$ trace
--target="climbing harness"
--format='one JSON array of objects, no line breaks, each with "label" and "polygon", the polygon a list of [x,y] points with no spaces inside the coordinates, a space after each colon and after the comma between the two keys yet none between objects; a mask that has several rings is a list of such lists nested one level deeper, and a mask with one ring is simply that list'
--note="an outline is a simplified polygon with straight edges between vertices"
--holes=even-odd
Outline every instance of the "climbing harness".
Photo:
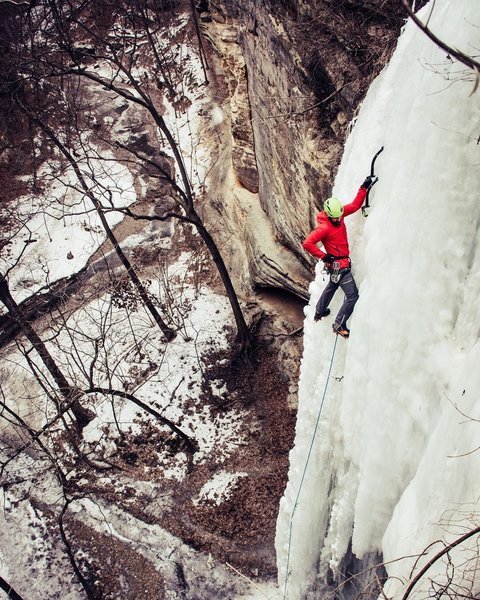
[{"label": "climbing harness", "polygon": [[340,279],[340,261],[334,261],[332,265],[333,268],[331,273],[330,278],[333,283],[337,283]]},{"label": "climbing harness", "polygon": [[334,345],[326,380],[322,398],[317,416],[316,421],[305,464],[290,519],[289,526],[289,533],[287,559],[286,571],[284,587],[283,600],[286,600],[287,596],[287,592],[288,580],[290,575],[289,570],[292,533],[293,520],[306,474],[317,432],[327,391],[332,369],[338,338],[336,335]]},{"label": "climbing harness", "polygon": [[[343,275],[351,271],[351,266],[340,268],[340,261],[334,261],[332,265],[333,269],[329,270],[330,275],[330,279],[332,283],[338,283],[341,279]],[[349,261],[350,263],[350,258]]]},{"label": "climbing harness", "polygon": [[365,204],[362,208],[362,216],[367,217],[368,215],[367,210],[370,206],[369,201],[369,197],[370,191],[374,184],[378,181],[378,177],[376,176],[374,171],[375,165],[376,160],[379,155],[385,149],[383,145],[375,155],[372,160],[371,165],[370,177],[372,178],[372,183],[367,192]]},{"label": "climbing harness", "polygon": [[[351,261],[349,256],[345,255],[346,256],[342,256],[334,257],[332,263],[325,264],[324,268],[321,272],[330,276],[330,280],[334,283],[338,283],[344,273],[350,271],[351,267]],[[340,268],[340,261],[343,259],[349,259],[349,267]]]}]

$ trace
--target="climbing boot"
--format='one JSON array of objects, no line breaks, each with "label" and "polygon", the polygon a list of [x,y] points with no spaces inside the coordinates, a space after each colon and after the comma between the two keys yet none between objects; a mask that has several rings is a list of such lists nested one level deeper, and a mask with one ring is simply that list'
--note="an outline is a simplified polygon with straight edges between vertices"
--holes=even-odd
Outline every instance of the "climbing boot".
[{"label": "climbing boot", "polygon": [[339,325],[335,323],[332,326],[332,328],[334,333],[341,336],[345,338],[348,338],[350,332],[348,328],[342,325]]},{"label": "climbing boot", "polygon": [[324,314],[319,314],[315,313],[314,317],[314,321],[316,322],[329,315],[331,311],[330,310],[328,307],[323,313]]}]

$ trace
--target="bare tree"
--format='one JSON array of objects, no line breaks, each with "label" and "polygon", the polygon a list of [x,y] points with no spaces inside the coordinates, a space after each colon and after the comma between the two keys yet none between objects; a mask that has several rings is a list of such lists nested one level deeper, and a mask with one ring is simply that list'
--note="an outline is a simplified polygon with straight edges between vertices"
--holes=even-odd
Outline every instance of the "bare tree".
[{"label": "bare tree", "polygon": [[[472,57],[448,45],[441,39],[429,28],[428,23],[423,23],[415,13],[409,4],[407,0],[400,0],[406,10],[408,15],[411,19],[435,44],[449,55],[472,70],[476,73],[477,81],[475,88],[478,86],[478,81],[480,70],[480,63]],[[434,3],[432,6],[432,11],[434,8]]]},{"label": "bare tree", "polygon": [[[195,194],[187,172],[181,149],[167,125],[157,101],[158,89],[153,86],[148,74],[139,68],[139,56],[148,54],[156,78],[164,76],[169,67],[169,60],[165,50],[158,43],[159,36],[152,33],[156,7],[155,2],[148,4],[143,0],[125,0],[110,7],[112,11],[111,20],[117,15],[124,28],[113,39],[105,35],[105,30],[91,22],[90,5],[81,10],[75,3],[67,3],[56,0],[45,0],[38,3],[36,21],[31,27],[40,27],[42,32],[41,46],[29,47],[31,64],[28,75],[23,74],[23,81],[41,80],[43,85],[55,79],[62,81],[69,77],[79,77],[94,84],[100,92],[113,91],[129,103],[145,110],[152,124],[171,149],[179,174],[180,182],[176,187],[176,198],[180,211],[168,211],[164,218],[174,217],[195,227],[205,244],[220,275],[233,311],[237,330],[237,340],[242,351],[248,350],[250,343],[250,331],[245,321],[241,307],[227,268],[220,251],[195,207]],[[111,69],[111,77],[100,74],[95,68],[95,61],[100,61]],[[171,94],[172,82],[160,81],[159,85],[165,85]],[[79,45],[88,49],[88,53],[79,49]]]},{"label": "bare tree", "polygon": [[64,399],[64,403],[61,408],[65,410],[71,409],[80,428],[85,427],[95,416],[81,405],[80,400],[82,392],[70,384],[50,354],[46,346],[30,324],[25,318],[17,304],[10,293],[6,279],[0,276],[0,300],[10,313],[12,317],[19,323],[25,335],[37,352],[48,371],[57,385],[60,393]]},{"label": "bare tree", "polygon": [[[469,598],[473,600],[476,596],[473,587],[473,581],[465,582],[463,574],[468,571],[468,563],[473,559],[463,558],[459,575],[449,568],[449,565],[453,565],[450,554],[457,547],[463,544],[471,538],[480,534],[480,526],[477,526],[458,537],[454,541],[447,544],[429,560],[427,562],[410,581],[401,599],[406,600],[412,595],[414,589],[431,568],[440,561],[445,558],[447,559],[446,576],[440,580],[435,578],[431,579],[429,584],[431,591],[428,597],[441,598],[445,597],[454,598]],[[479,557],[477,547],[473,557],[475,564],[474,572],[477,571]]]},{"label": "bare tree", "polygon": [[[78,398],[93,395],[112,398],[112,408],[114,412],[113,398],[122,399],[137,406],[144,412],[152,416],[160,425],[168,428],[181,442],[179,449],[185,450],[189,471],[193,466],[193,456],[197,448],[196,440],[187,434],[175,423],[150,403],[143,401],[134,392],[158,371],[158,364],[150,360],[147,344],[153,344],[158,355],[158,346],[153,338],[149,343],[144,336],[151,335],[147,319],[144,332],[130,322],[130,310],[137,311],[136,307],[126,306],[116,309],[116,316],[112,316],[113,298],[98,301],[98,310],[85,309],[85,314],[78,316],[85,328],[79,327],[75,318],[72,324],[59,307],[50,314],[50,337],[59,358],[55,361],[44,344],[28,322],[21,318],[21,311],[12,297],[5,282],[0,288],[0,299],[11,312],[13,318],[19,321],[26,335],[38,353],[64,396],[75,399],[71,410],[78,414]],[[40,438],[51,430],[57,420],[53,420],[39,432],[26,428],[31,441],[15,451],[16,456],[32,443],[40,443]],[[127,370],[125,361],[121,358],[126,352],[131,353],[132,349],[143,358],[144,367]],[[37,368],[27,357],[30,368],[41,388],[49,395],[48,384],[43,382]],[[76,454],[91,468],[102,468],[101,464],[90,461],[72,439]],[[25,423],[2,402],[1,407],[15,418],[12,424],[25,428]],[[65,402],[59,408],[60,417],[71,405]],[[70,385],[64,372],[68,372],[76,383]],[[127,329],[124,324],[126,319],[130,325]],[[88,412],[89,421],[94,417]]]},{"label": "bare tree", "polygon": [[105,216],[103,207],[101,203],[96,197],[91,188],[88,184],[77,160],[65,145],[49,126],[37,116],[35,116],[33,109],[27,107],[17,99],[21,106],[28,116],[33,120],[60,151],[73,168],[84,194],[87,196],[92,203],[98,215],[104,230],[115,251],[146,307],[163,333],[167,341],[171,341],[175,336],[175,332],[164,322],[142,283],[133,266],[121,247]]}]

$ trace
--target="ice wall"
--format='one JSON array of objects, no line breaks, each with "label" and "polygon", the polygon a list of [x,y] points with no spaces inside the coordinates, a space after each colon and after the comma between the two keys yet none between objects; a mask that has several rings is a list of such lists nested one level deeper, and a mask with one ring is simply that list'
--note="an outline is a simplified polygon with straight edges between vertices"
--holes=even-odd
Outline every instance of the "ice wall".
[{"label": "ice wall", "polygon": [[[333,192],[346,203],[351,200],[370,168],[371,158],[383,144],[386,148],[377,161],[378,182],[371,194],[372,207],[366,220],[359,212],[347,219],[355,274],[361,295],[350,324],[351,338],[335,342],[330,321],[313,322],[314,305],[325,284],[319,263],[306,316],[295,445],[290,456],[289,482],[280,506],[276,540],[280,586],[285,598],[300,600],[321,587],[329,567],[334,573],[351,542],[354,554],[360,558],[377,551],[388,561],[421,552],[429,543],[442,538],[449,542],[476,522],[480,492],[480,450],[476,451],[480,430],[480,404],[476,402],[480,383],[478,368],[480,356],[480,275],[478,182],[480,174],[480,91],[474,92],[475,74],[440,50],[410,21],[406,26],[391,61],[371,87],[349,137]],[[418,14],[448,44],[471,55],[480,54],[480,2],[476,0],[435,0]],[[388,595],[395,598],[407,582],[414,559],[402,559],[389,565]],[[332,306],[334,313],[342,299],[339,291]],[[330,374],[330,359],[336,350]]]}]

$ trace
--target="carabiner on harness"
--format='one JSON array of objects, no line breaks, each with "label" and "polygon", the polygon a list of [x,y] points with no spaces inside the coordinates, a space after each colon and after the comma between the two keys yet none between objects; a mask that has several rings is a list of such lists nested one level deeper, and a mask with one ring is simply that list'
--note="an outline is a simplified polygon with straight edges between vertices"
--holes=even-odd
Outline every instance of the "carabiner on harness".
[{"label": "carabiner on harness", "polygon": [[338,283],[340,279],[341,276],[340,271],[340,261],[334,261],[332,264],[332,268],[330,271],[330,278],[333,283]]}]

